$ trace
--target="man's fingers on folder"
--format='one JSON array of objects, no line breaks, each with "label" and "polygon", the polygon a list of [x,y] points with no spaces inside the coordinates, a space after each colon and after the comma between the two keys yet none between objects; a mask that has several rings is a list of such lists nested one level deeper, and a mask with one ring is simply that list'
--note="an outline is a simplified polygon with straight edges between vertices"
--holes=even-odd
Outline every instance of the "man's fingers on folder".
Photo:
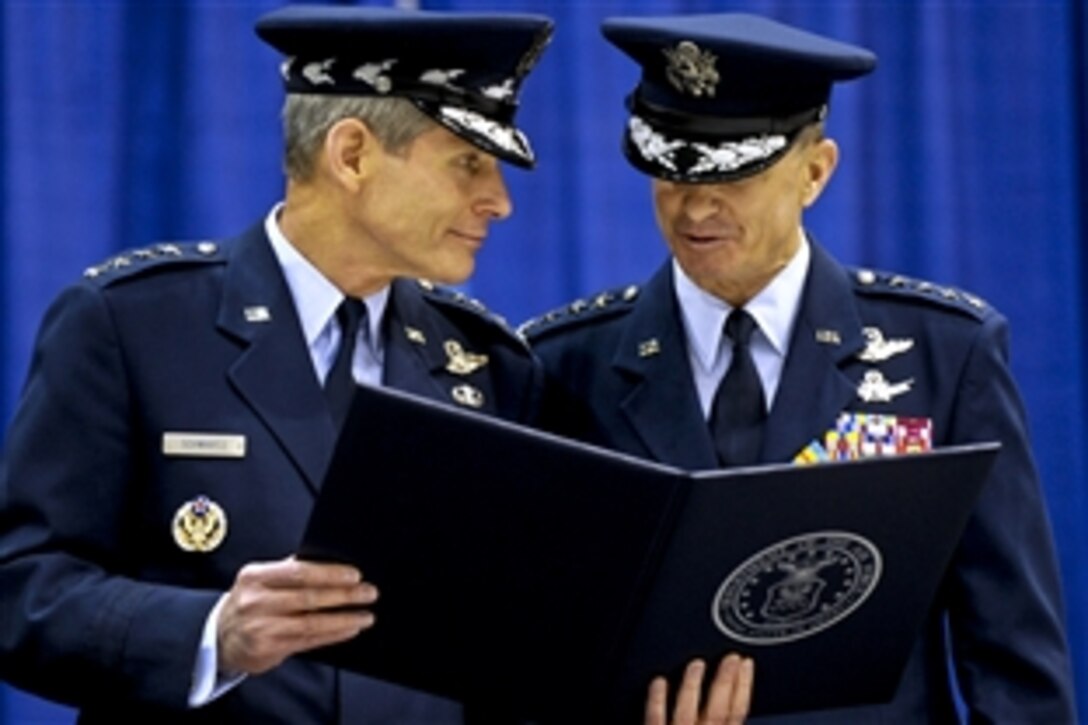
[{"label": "man's fingers on folder", "polygon": [[342,565],[299,561],[289,558],[280,561],[248,564],[240,570],[232,587],[224,599],[218,621],[219,665],[224,671],[258,673],[274,667],[292,654],[348,639],[374,624],[374,615],[363,608],[377,600],[377,588],[363,580],[358,570]]},{"label": "man's fingers on folder", "polygon": [[711,725],[725,724],[734,725],[744,722],[749,712],[754,676],[754,661],[749,658],[742,658],[736,655],[728,655],[721,662],[708,694],[707,703],[700,724]]},{"label": "man's fingers on folder", "polygon": [[754,666],[752,660],[732,654],[723,658],[711,683],[705,705],[701,707],[701,698],[706,665],[701,659],[692,660],[686,668],[677,694],[672,719],[667,720],[668,683],[663,677],[657,677],[651,682],[647,696],[645,716],[645,725],[737,725],[744,722],[748,714],[754,677]]}]

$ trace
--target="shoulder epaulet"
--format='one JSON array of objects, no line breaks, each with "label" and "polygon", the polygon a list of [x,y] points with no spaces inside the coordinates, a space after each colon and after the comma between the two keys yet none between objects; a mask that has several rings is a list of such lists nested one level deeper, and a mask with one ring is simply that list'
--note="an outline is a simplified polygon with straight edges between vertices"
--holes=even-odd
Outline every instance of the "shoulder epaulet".
[{"label": "shoulder epaulet", "polygon": [[167,265],[182,263],[202,263],[220,261],[224,258],[222,246],[214,241],[199,241],[182,243],[164,242],[120,253],[86,269],[83,274],[84,278],[105,285]]},{"label": "shoulder epaulet", "polygon": [[547,333],[596,320],[605,319],[630,310],[640,291],[638,285],[630,285],[600,292],[588,298],[581,298],[526,321],[518,327],[517,333],[526,339],[539,337]]},{"label": "shoulder epaulet", "polygon": [[489,310],[482,302],[460,291],[445,287],[424,279],[418,279],[417,283],[421,289],[425,298],[434,303],[458,310],[470,313],[479,320],[500,331],[520,345],[524,347],[524,342],[512,328],[504,317]]},{"label": "shoulder epaulet", "polygon": [[979,296],[955,287],[942,285],[897,274],[861,268],[852,270],[856,290],[864,294],[871,294],[895,296],[927,302],[965,313],[979,319],[983,318],[992,311],[992,307]]}]

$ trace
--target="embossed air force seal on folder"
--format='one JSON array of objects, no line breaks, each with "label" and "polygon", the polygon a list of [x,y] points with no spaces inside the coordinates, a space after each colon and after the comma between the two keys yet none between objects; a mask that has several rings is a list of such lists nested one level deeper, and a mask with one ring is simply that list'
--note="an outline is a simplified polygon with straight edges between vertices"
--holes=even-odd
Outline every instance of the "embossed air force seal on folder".
[{"label": "embossed air force seal on folder", "polygon": [[819,531],[792,537],[765,548],[741,564],[725,579],[713,601],[712,614],[715,623],[723,633],[735,640],[756,645],[775,645],[802,639],[833,626],[854,612],[877,587],[882,573],[882,558],[880,552],[872,542],[858,535],[841,531]]}]

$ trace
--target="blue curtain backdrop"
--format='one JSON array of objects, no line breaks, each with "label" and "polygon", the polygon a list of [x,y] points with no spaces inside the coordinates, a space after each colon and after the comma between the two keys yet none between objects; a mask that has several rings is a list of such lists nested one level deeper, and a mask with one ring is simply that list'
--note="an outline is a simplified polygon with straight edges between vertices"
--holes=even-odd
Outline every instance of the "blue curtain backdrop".
[{"label": "blue curtain backdrop", "polygon": [[[424,8],[525,10],[550,14],[558,21],[555,41],[527,85],[522,114],[542,160],[536,172],[509,171],[516,215],[493,231],[469,289],[514,322],[598,289],[644,279],[664,258],[650,210],[647,180],[626,166],[618,150],[623,98],[635,81],[634,68],[598,34],[605,15],[740,10],[760,12],[875,49],[881,60],[876,74],[835,92],[829,128],[842,147],[842,162],[827,194],[809,218],[810,230],[842,259],[965,287],[988,299],[1012,319],[1013,368],[1022,386],[1061,557],[1082,712],[1088,710],[1088,372],[1088,260],[1088,15],[1083,0],[837,0],[723,1],[423,0]],[[265,214],[281,194],[278,59],[251,31],[255,17],[281,3],[262,0],[6,0],[0,8],[0,297],[0,413],[7,424],[25,373],[33,336],[47,302],[86,267],[117,250],[156,241],[231,235]],[[0,686],[0,723],[72,722],[72,713]]]}]

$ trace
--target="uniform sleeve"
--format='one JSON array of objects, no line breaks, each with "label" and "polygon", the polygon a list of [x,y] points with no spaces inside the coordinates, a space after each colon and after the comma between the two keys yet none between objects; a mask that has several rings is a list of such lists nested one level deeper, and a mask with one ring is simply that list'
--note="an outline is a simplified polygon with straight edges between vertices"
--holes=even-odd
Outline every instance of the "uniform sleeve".
[{"label": "uniform sleeve", "polygon": [[26,385],[7,436],[0,476],[0,677],[44,697],[79,706],[101,699],[124,698],[166,706],[185,707],[203,622],[220,594],[137,581],[125,575],[132,567],[128,560],[140,544],[132,539],[125,521],[152,483],[140,478],[142,454],[135,446],[139,402],[125,368],[123,352],[101,289],[86,283],[67,290],[47,312],[37,339]]},{"label": "uniform sleeve", "polygon": [[998,315],[985,321],[973,346],[953,412],[951,438],[953,443],[999,440],[1003,446],[958,548],[950,585],[949,625],[958,678],[973,722],[1076,723],[1059,574],[1048,517],[1030,449],[1025,411],[1008,366],[1007,322]]}]

